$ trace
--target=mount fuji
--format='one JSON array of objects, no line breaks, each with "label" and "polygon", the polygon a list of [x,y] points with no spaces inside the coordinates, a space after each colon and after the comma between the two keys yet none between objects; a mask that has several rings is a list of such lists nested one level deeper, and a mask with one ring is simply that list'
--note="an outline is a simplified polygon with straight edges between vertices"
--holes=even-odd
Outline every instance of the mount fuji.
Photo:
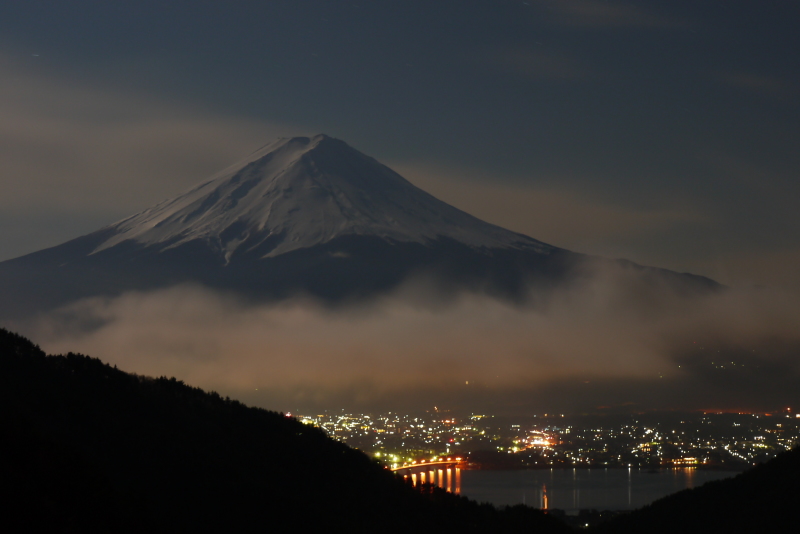
[{"label": "mount fuji", "polygon": [[606,260],[571,252],[480,220],[429,195],[387,167],[333,137],[281,138],[185,193],[111,225],[58,246],[0,263],[0,319],[49,310],[82,298],[191,283],[233,292],[258,301],[279,299],[303,292],[331,302],[361,298],[393,289],[414,275],[431,276],[442,290],[466,288],[518,300],[532,287],[545,291],[587,271],[601,262],[638,279],[665,281],[680,292],[711,291],[719,285],[704,277],[639,266],[623,260]]}]

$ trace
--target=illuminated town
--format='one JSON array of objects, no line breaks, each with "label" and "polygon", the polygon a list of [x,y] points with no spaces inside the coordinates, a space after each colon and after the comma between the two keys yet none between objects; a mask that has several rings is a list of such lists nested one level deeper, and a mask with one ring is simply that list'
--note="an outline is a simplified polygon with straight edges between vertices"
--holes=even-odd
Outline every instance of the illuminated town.
[{"label": "illuminated town", "polygon": [[395,413],[377,414],[328,413],[312,416],[296,416],[301,422],[322,428],[328,435],[363,451],[392,468],[423,459],[460,456],[466,459],[465,468],[514,469],[565,467],[623,467],[654,468],[663,467],[742,468],[767,460],[800,443],[800,417],[789,410],[771,414],[723,413],[679,413],[665,412],[618,416],[572,416],[545,414],[524,418],[513,418],[474,414],[463,416],[434,410],[423,414],[409,415]]}]

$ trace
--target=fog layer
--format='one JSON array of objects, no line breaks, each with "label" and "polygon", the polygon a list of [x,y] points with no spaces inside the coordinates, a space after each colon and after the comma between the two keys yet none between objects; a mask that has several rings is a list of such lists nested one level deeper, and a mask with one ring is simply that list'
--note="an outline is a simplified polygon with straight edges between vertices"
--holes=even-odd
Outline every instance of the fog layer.
[{"label": "fog layer", "polygon": [[127,371],[154,376],[174,376],[186,382],[271,409],[297,412],[327,409],[369,410],[406,410],[439,407],[507,413],[666,409],[773,409],[795,403],[798,396],[799,317],[790,299],[773,293],[727,290],[706,297],[678,298],[656,288],[637,287],[603,272],[590,281],[575,285],[544,301],[532,297],[536,305],[517,306],[468,292],[444,300],[436,298],[422,281],[411,282],[392,294],[367,303],[331,308],[306,297],[260,306],[245,305],[238,298],[191,285],[159,291],[85,300],[17,327],[51,353],[74,351],[96,356]]}]

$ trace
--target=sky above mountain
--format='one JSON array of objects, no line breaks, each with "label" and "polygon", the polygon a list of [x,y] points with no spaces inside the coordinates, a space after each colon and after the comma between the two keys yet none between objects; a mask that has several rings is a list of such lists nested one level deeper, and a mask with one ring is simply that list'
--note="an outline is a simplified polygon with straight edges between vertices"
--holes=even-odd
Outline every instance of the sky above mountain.
[{"label": "sky above mountain", "polygon": [[[224,310],[228,298],[192,289],[97,304],[86,314],[107,327],[64,336],[65,317],[25,330],[55,350],[83,350],[114,359],[116,344],[152,349],[137,360],[167,362],[167,367],[126,368],[137,373],[184,372],[254,395],[247,370],[270,339],[310,367],[320,362],[308,356],[334,344],[364,366],[392,375],[388,362],[407,352],[432,357],[443,370],[460,349],[474,359],[491,351],[519,381],[537,376],[566,398],[589,398],[569,388],[602,382],[605,392],[620,391],[620,404],[642,391],[654,391],[666,366],[687,358],[695,331],[722,340],[732,331],[741,335],[736,349],[779,345],[750,398],[776,390],[774,379],[793,376],[793,302],[800,293],[800,218],[795,207],[800,194],[800,60],[799,3],[775,0],[727,2],[586,0],[276,1],[270,2],[35,0],[0,5],[0,261],[52,246],[125,218],[186,190],[279,136],[329,134],[384,163],[432,195],[484,220],[559,247],[704,275],[738,289],[766,286],[780,301],[751,296],[702,308],[709,316],[684,313],[680,321],[625,311],[594,321],[616,297],[598,285],[596,306],[579,307],[570,295],[535,327],[499,304],[477,304],[469,296],[449,319],[408,303],[405,294],[378,305],[379,314],[336,317],[301,306],[285,316],[272,309],[229,314],[243,326],[265,320],[275,328],[227,330],[225,336],[188,341],[190,332],[212,336],[225,314],[195,315],[200,303]],[[733,391],[739,382],[711,379],[705,366],[682,384],[687,396],[705,384],[707,396],[694,402],[713,404],[713,392]],[[514,344],[481,345],[479,335],[492,325]],[[521,373],[515,365],[546,337],[548,347]],[[440,334],[436,342],[404,335],[404,327]],[[291,341],[313,329],[318,333],[301,352]],[[169,312],[180,321],[177,329],[156,333]],[[192,349],[206,355],[206,368],[188,365]],[[605,340],[610,367],[596,359],[599,340]],[[225,354],[240,364],[241,376],[225,371]],[[337,391],[366,392],[351,381]],[[477,362],[468,376],[488,374]],[[220,353],[213,358],[205,349],[231,346]],[[581,368],[591,377],[566,372]]]},{"label": "sky above mountain", "polygon": [[425,190],[485,220],[571,250],[607,255],[709,276],[726,284],[800,287],[800,219],[795,212],[795,199],[800,197],[798,133],[798,5],[793,2],[727,2],[576,0],[477,0],[334,2],[310,0],[251,3],[75,0],[8,2],[0,6],[0,100],[3,142],[0,148],[0,260],[52,245],[120,219],[176,194],[278,136],[331,134],[382,161]]}]

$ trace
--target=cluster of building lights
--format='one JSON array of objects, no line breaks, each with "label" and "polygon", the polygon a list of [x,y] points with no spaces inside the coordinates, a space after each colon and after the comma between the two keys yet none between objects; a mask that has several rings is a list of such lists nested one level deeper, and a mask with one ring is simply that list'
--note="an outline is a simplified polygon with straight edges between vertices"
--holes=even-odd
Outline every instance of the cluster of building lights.
[{"label": "cluster of building lights", "polygon": [[458,457],[464,466],[478,467],[480,462],[493,463],[500,467],[523,468],[550,467],[693,467],[711,465],[745,465],[765,460],[800,443],[800,420],[789,412],[774,414],[697,413],[665,418],[657,414],[634,415],[615,419],[571,417],[549,414],[534,416],[517,421],[491,416],[473,414],[462,417],[434,411],[419,415],[391,413],[377,415],[363,414],[329,413],[313,416],[297,416],[302,422],[320,427],[332,437],[370,454],[393,469],[421,462],[435,462]]}]

